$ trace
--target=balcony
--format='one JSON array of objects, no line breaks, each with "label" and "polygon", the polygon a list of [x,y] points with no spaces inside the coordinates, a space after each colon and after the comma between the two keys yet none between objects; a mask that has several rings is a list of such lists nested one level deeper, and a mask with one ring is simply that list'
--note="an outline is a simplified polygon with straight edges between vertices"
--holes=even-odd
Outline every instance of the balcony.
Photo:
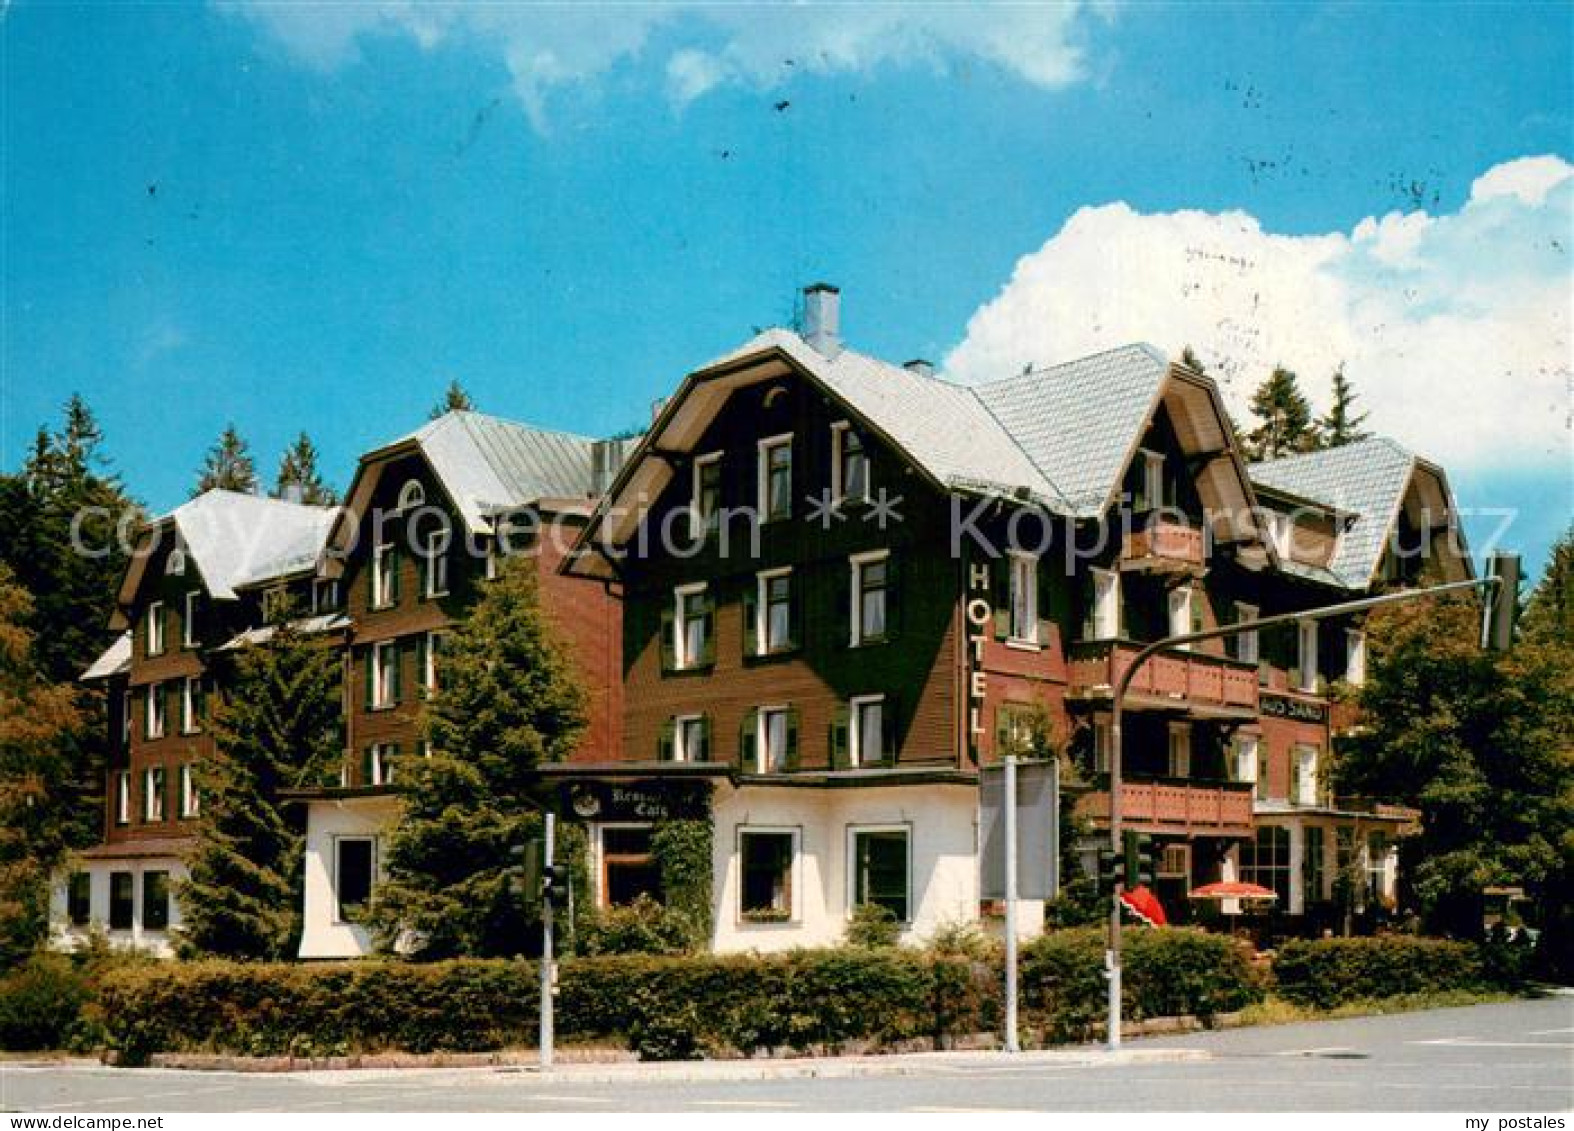
[{"label": "balcony", "polygon": [[1205,566],[1203,532],[1173,518],[1155,514],[1147,517],[1126,533],[1122,549],[1120,564],[1122,570],[1167,573],[1202,572]]},{"label": "balcony", "polygon": [[[1149,658],[1133,678],[1124,703],[1133,708],[1181,710],[1201,717],[1248,718],[1259,713],[1257,665],[1179,649],[1163,651]],[[1126,671],[1142,644],[1125,641],[1098,641],[1073,644],[1071,652],[1071,698],[1085,700],[1111,699],[1116,681]]]},{"label": "balcony", "polygon": [[[1245,836],[1253,833],[1253,786],[1249,783],[1200,783],[1185,779],[1140,777],[1124,779],[1122,786],[1122,821],[1135,831],[1170,834],[1229,836]],[[1110,797],[1107,788],[1086,793],[1078,802],[1078,813],[1103,828],[1108,825]]]}]

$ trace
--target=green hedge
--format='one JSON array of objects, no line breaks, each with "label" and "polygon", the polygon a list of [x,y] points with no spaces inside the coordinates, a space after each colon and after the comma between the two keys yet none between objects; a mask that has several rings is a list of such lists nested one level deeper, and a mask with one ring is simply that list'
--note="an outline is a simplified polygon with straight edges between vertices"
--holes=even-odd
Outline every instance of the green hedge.
[{"label": "green hedge", "polygon": [[1326,1009],[1356,1001],[1401,995],[1488,988],[1491,981],[1484,968],[1481,949],[1474,944],[1440,939],[1396,935],[1361,938],[1337,938],[1289,941],[1278,951],[1273,964],[1278,993],[1297,1004]]},{"label": "green hedge", "polygon": [[[761,956],[607,956],[566,960],[560,968],[556,1023],[562,1041],[625,1041],[647,1058],[750,1054],[766,1049],[833,1051],[855,1044],[881,1047],[916,1041],[941,1046],[960,1036],[999,1028],[1002,978],[998,962],[915,950],[846,947]],[[523,961],[462,960],[422,965],[388,961],[316,965],[256,965],[203,961],[114,971],[103,981],[102,1006],[110,1044],[132,1063],[161,1050],[316,1056],[395,1049],[476,1051],[534,1043],[537,1005],[535,965]],[[1126,989],[1128,1017],[1187,1012],[1206,1016],[1243,1005],[1259,993],[1244,959],[1230,941],[1195,931],[1140,931],[1130,935]],[[1103,942],[1096,931],[1050,935],[1023,948],[1023,1022],[1044,1041],[1084,1040],[1094,1035],[1104,1016]]]}]

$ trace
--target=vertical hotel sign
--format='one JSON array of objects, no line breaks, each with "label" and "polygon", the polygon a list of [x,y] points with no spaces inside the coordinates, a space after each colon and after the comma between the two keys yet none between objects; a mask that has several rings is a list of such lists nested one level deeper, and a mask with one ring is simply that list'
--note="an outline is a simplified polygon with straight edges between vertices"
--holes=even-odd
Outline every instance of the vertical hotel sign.
[{"label": "vertical hotel sign", "polygon": [[992,571],[988,562],[970,561],[968,568],[968,589],[965,610],[967,625],[967,688],[970,756],[975,764],[980,763],[979,738],[985,731],[983,713],[987,690],[987,674],[984,668],[984,650],[993,624],[994,612],[991,600],[992,588]]}]

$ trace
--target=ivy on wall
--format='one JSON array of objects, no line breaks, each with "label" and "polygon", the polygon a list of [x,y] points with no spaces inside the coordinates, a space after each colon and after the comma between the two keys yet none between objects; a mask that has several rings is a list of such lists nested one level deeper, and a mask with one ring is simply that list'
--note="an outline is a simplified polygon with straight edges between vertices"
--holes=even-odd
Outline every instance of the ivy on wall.
[{"label": "ivy on wall", "polygon": [[709,944],[712,928],[712,858],[714,834],[712,820],[708,817],[697,819],[673,819],[656,823],[653,830],[652,851],[659,872],[666,908],[682,920],[691,945],[696,950],[705,949]]}]

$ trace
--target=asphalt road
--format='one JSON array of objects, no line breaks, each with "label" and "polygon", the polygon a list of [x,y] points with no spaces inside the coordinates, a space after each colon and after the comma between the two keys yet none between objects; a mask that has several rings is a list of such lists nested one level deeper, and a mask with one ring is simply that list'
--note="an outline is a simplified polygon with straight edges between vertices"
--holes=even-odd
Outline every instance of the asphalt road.
[{"label": "asphalt road", "polygon": [[870,1070],[903,1073],[815,1078],[693,1079],[698,1069],[675,1066],[627,1067],[616,1080],[594,1066],[568,1067],[547,1080],[526,1072],[495,1069],[333,1072],[279,1075],[115,1069],[89,1064],[0,1064],[0,1106],[9,1111],[76,1113],[215,1111],[781,1111],[978,1112],[1012,1110],[1226,1110],[1564,1112],[1574,1109],[1574,998],[1564,997],[1429,1012],[1143,1040],[1131,1046],[1140,1055],[1165,1055],[1164,1050],[1205,1050],[1207,1059],[1125,1063],[1074,1063],[1034,1057],[906,1058]]}]

